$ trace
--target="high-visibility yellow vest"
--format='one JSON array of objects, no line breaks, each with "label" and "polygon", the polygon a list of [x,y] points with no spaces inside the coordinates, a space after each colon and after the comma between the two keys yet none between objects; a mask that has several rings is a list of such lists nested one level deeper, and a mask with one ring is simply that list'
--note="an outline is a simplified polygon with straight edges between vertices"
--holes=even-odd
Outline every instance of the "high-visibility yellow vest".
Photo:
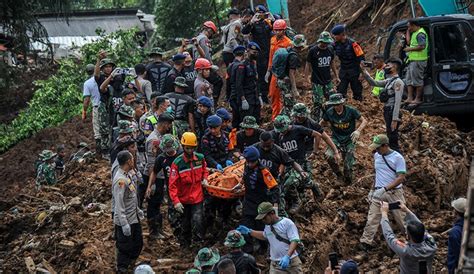
[{"label": "high-visibility yellow vest", "polygon": [[412,51],[408,52],[408,56],[410,61],[426,61],[428,58],[428,36],[426,32],[423,28],[420,27],[418,31],[412,33],[410,41],[410,47],[417,47],[418,45],[417,36],[420,32],[421,33],[425,34],[426,40],[426,44],[424,49],[420,51]]},{"label": "high-visibility yellow vest", "polygon": [[[385,78],[385,74],[383,69],[377,69],[375,75],[375,80],[377,81],[384,80]],[[379,96],[380,92],[382,88],[383,87],[374,87],[372,90],[373,95],[375,96]]]}]

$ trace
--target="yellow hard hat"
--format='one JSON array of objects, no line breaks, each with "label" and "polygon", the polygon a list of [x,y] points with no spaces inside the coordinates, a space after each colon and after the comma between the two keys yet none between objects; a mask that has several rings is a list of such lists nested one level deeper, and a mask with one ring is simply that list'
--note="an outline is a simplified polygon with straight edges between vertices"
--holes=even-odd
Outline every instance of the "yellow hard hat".
[{"label": "yellow hard hat", "polygon": [[192,132],[184,132],[181,138],[181,144],[185,146],[192,146],[196,147],[198,145],[197,143],[197,139],[196,135]]}]

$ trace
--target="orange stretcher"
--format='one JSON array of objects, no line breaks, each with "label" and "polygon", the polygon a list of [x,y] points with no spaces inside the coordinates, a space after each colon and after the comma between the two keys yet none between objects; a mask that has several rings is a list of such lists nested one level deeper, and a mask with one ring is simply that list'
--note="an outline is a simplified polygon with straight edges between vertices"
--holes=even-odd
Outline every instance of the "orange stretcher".
[{"label": "orange stretcher", "polygon": [[231,166],[225,168],[223,172],[216,171],[208,176],[208,184],[205,184],[204,186],[210,195],[216,197],[223,199],[231,199],[238,198],[243,196],[245,192],[245,188],[242,182],[243,175],[245,163],[245,160],[241,160]]}]

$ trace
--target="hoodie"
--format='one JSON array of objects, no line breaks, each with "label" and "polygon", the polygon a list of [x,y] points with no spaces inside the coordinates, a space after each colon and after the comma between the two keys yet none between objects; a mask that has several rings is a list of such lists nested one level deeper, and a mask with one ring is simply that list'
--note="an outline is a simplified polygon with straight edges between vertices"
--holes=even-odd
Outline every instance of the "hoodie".
[{"label": "hoodie", "polygon": [[[381,223],[384,236],[388,245],[400,258],[400,274],[419,273],[419,261],[426,261],[428,273],[431,273],[433,259],[437,249],[437,246],[432,236],[428,234],[425,235],[425,240],[421,243],[403,242],[397,239],[391,228],[388,218],[382,216]],[[405,218],[405,222],[415,221],[420,222],[420,221],[412,212],[408,212]]]}]

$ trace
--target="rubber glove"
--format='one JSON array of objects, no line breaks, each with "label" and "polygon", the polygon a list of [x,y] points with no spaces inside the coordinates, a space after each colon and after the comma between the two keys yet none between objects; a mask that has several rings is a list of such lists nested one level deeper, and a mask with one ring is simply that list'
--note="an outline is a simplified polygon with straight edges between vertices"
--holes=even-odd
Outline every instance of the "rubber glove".
[{"label": "rubber glove", "polygon": [[208,185],[208,183],[207,179],[203,179],[201,183],[203,186],[206,185]]},{"label": "rubber glove", "polygon": [[232,166],[234,163],[230,160],[226,160],[226,167]]},{"label": "rubber glove", "polygon": [[217,164],[216,167],[217,170],[221,172],[225,171],[224,170],[221,164]]},{"label": "rubber glove", "polygon": [[122,228],[123,234],[128,237],[129,236],[131,236],[131,228],[129,224],[125,224],[127,225],[123,225]]},{"label": "rubber glove", "polygon": [[240,232],[243,235],[248,235],[250,234],[252,230],[249,228],[243,225],[239,225],[236,230]]},{"label": "rubber glove", "polygon": [[263,100],[261,96],[258,97],[260,105],[263,106],[264,104]]},{"label": "rubber glove", "polygon": [[265,75],[264,79],[266,83],[269,83],[271,75],[271,72],[269,71],[267,71]]},{"label": "rubber glove", "polygon": [[182,214],[184,213],[184,205],[183,207],[182,203],[176,203],[178,204],[174,205],[175,210]]},{"label": "rubber glove", "polygon": [[287,269],[290,264],[290,257],[287,255],[285,255],[280,261],[279,266],[283,269]]},{"label": "rubber glove", "polygon": [[358,140],[360,136],[360,132],[358,130],[354,131],[351,135],[351,139],[353,143],[357,143]]},{"label": "rubber glove", "polygon": [[241,103],[242,110],[247,111],[245,110],[249,110],[249,105],[247,101],[248,100],[242,100],[242,105]]},{"label": "rubber glove", "polygon": [[139,220],[143,220],[145,217],[144,212],[140,209],[138,209],[137,213]]}]

